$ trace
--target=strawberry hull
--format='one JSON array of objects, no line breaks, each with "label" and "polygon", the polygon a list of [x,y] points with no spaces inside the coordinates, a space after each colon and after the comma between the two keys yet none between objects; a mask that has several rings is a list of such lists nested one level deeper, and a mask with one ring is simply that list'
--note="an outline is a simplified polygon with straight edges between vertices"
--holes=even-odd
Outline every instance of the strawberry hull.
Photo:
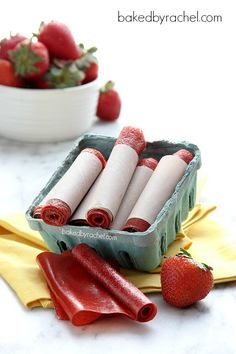
[{"label": "strawberry hull", "polygon": [[115,142],[115,138],[96,135],[84,135],[77,142],[66,158],[52,176],[45,187],[35,199],[26,213],[26,217],[31,228],[39,231],[47,244],[50,250],[57,253],[61,253],[61,244],[65,244],[70,249],[76,245],[81,243],[85,243],[97,250],[99,254],[105,258],[114,258],[118,261],[120,265],[126,268],[133,268],[146,271],[152,270],[160,264],[163,254],[166,252],[168,245],[174,241],[183,221],[187,218],[189,211],[195,206],[197,170],[200,166],[201,162],[200,152],[197,146],[187,142],[179,142],[175,143],[167,141],[160,141],[148,142],[145,151],[142,153],[141,158],[153,158],[159,160],[163,156],[167,154],[172,154],[181,149],[186,149],[192,152],[194,156],[193,160],[189,164],[183,177],[177,185],[174,192],[157,216],[153,224],[144,232],[131,233],[123,231],[109,230],[94,227],[66,225],[62,227],[58,227],[47,225],[40,219],[33,219],[33,210],[61,177],[72,163],[82,149],[87,148],[94,148],[100,151],[107,160]]}]

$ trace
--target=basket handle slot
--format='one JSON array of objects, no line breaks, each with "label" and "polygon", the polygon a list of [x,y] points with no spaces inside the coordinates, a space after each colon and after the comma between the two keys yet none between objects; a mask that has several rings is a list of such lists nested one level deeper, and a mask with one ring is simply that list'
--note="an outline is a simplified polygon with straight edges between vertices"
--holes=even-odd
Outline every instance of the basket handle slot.
[{"label": "basket handle slot", "polygon": [[63,241],[57,241],[57,245],[61,253],[67,250],[68,250],[68,248],[65,242]]},{"label": "basket handle slot", "polygon": [[128,252],[124,251],[119,251],[119,257],[121,258],[122,262],[123,263],[124,263],[126,267],[130,268],[134,268],[134,265],[132,260]]},{"label": "basket handle slot", "polygon": [[175,220],[175,232],[178,233],[181,227],[181,222],[180,213],[179,211],[176,215]]},{"label": "basket handle slot", "polygon": [[160,247],[161,253],[162,255],[165,254],[166,250],[167,252],[166,236],[166,233],[165,233],[161,235],[160,243]]},{"label": "basket handle slot", "polygon": [[195,193],[194,189],[191,189],[189,196],[189,210],[192,210],[194,206],[195,202]]}]

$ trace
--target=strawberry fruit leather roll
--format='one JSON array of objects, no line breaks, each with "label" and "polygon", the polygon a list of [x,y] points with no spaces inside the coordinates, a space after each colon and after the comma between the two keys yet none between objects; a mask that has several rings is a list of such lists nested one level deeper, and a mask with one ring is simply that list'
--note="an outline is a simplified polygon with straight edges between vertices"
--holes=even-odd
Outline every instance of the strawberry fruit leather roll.
[{"label": "strawberry fruit leather roll", "polygon": [[181,179],[184,176],[188,163],[192,160],[193,156],[190,152],[184,149],[182,149],[171,155],[163,156],[160,160],[157,167],[142,192],[129,216],[123,229],[123,231],[134,232],[143,232],[147,230],[155,220],[158,214],[166,202],[171,196],[174,191],[177,184]]},{"label": "strawberry fruit leather roll", "polygon": [[155,159],[151,158],[146,158],[139,161],[138,165],[135,170],[127,190],[125,194],[115,218],[111,226],[111,229],[122,230],[123,226],[124,226],[126,221],[136,202],[144,188],[150,178],[158,163]]},{"label": "strawberry fruit leather roll", "polygon": [[43,273],[49,287],[56,312],[59,319],[70,320],[73,325],[84,325],[94,321],[103,315],[118,314],[124,315],[134,320],[142,322],[146,322],[153,319],[157,312],[157,306],[153,303],[138,289],[128,281],[107,262],[103,259],[91,248],[85,244],[80,244],[70,251],[66,251],[59,255],[51,252],[43,252],[37,256],[37,261]]},{"label": "strawberry fruit leather roll", "polygon": [[121,132],[114,146],[104,169],[95,194],[93,204],[87,213],[87,220],[89,225],[92,226],[105,228],[109,228],[112,222],[115,217],[124,195],[137,165],[139,156],[144,149],[146,144],[142,131],[140,129],[132,127],[124,127]]},{"label": "strawberry fruit leather roll", "polygon": [[45,203],[47,200],[51,199],[51,195],[53,198],[53,194],[54,188],[52,188],[52,189],[44,198],[40,203],[40,205],[38,205],[34,208],[33,213],[33,217],[36,219],[41,219],[41,213],[42,207]]},{"label": "strawberry fruit leather roll", "polygon": [[70,217],[101,171],[105,167],[106,162],[102,154],[96,150],[91,148],[87,148],[81,151],[81,152],[70,167],[44,199],[42,207],[41,205],[35,207],[34,214],[37,218],[40,214],[44,222],[50,225],[59,226],[65,225]]}]

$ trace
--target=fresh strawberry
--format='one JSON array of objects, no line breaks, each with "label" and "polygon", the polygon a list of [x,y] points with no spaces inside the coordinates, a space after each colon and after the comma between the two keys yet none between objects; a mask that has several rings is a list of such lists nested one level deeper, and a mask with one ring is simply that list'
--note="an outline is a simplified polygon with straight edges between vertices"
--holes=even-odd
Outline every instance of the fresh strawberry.
[{"label": "fresh strawberry", "polygon": [[165,301],[171,305],[179,308],[183,308],[191,305],[207,296],[213,286],[213,281],[212,268],[203,263],[196,262],[186,250],[181,249],[181,252],[175,256],[167,257],[162,266],[161,271],[161,278],[162,294]]},{"label": "fresh strawberry", "polygon": [[14,87],[22,87],[23,85],[22,79],[17,76],[16,75],[12,63],[7,60],[3,59],[0,59],[0,85],[4,85]]},{"label": "fresh strawberry", "polygon": [[48,69],[49,65],[49,56],[48,51],[44,44],[40,42],[33,42],[29,40],[25,40],[19,43],[14,50],[10,52],[10,58],[14,65],[16,73],[26,79],[35,79],[43,76]]},{"label": "fresh strawberry", "polygon": [[82,82],[82,84],[85,84],[95,80],[98,76],[98,64],[96,63],[91,63],[89,67],[87,69],[86,68],[84,72],[85,74],[85,78]]},{"label": "fresh strawberry", "polygon": [[105,86],[100,89],[100,93],[98,101],[96,116],[102,120],[110,121],[115,120],[119,117],[121,108],[121,100],[119,95],[117,91],[113,89],[114,85],[113,81],[108,81],[105,85]]},{"label": "fresh strawberry", "polygon": [[76,64],[80,70],[81,70],[85,73],[85,77],[83,81],[82,80],[82,84],[85,84],[95,80],[98,76],[98,68],[99,70],[97,59],[94,55],[98,48],[92,47],[87,50],[85,50],[84,45],[80,44],[79,48],[80,47],[82,54],[81,58],[76,61]]},{"label": "fresh strawberry", "polygon": [[41,42],[45,44],[48,49],[49,53],[52,58],[57,58],[67,60],[75,60],[81,57],[81,50],[77,45],[69,28],[63,23],[52,21],[46,24],[42,23],[39,30],[38,39]]},{"label": "fresh strawberry", "polygon": [[38,79],[36,83],[37,88],[45,89],[46,88],[61,88],[72,87],[80,85],[85,76],[83,72],[79,70],[74,61],[64,61],[55,59],[50,66],[49,69],[44,76]]},{"label": "fresh strawberry", "polygon": [[6,38],[0,41],[0,58],[8,60],[10,60],[9,53],[9,51],[14,49],[18,43],[19,43],[26,39],[26,37],[25,37],[20,34],[17,34],[13,36],[11,34],[10,38]]},{"label": "fresh strawberry", "polygon": [[40,78],[35,80],[34,82],[35,86],[35,88],[42,89],[46,89],[53,88],[50,82],[44,77],[44,76]]}]

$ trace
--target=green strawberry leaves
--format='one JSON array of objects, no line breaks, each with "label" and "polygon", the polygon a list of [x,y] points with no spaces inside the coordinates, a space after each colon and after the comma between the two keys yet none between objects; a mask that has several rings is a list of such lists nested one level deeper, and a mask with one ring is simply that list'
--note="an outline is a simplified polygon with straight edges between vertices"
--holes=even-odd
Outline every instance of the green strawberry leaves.
[{"label": "green strawberry leaves", "polygon": [[77,65],[78,69],[83,71],[87,69],[92,63],[98,63],[97,58],[93,55],[97,50],[97,48],[96,47],[92,47],[87,50],[85,50],[85,48],[83,44],[80,44],[79,47],[81,50],[83,54],[80,58],[75,61],[76,65]]},{"label": "green strawberry leaves", "polygon": [[12,61],[13,63],[14,61],[15,70],[16,74],[17,74],[23,77],[27,74],[30,73],[35,73],[39,72],[39,68],[35,66],[35,64],[41,62],[42,58],[36,53],[32,50],[31,46],[31,42],[30,41],[29,45],[20,45],[19,49],[15,51],[14,50],[10,52],[10,57]]},{"label": "green strawberry leaves", "polygon": [[101,86],[100,92],[103,93],[107,92],[112,89],[114,88],[115,83],[113,81],[109,80],[102,88]]},{"label": "green strawberry leaves", "polygon": [[85,75],[83,71],[79,70],[76,64],[72,61],[67,62],[58,60],[55,60],[50,66],[49,70],[48,71],[44,76],[44,80],[45,80],[49,83],[49,87],[54,88],[62,88],[78,86],[80,82],[84,79]]},{"label": "green strawberry leaves", "polygon": [[214,269],[210,266],[204,263],[200,262],[197,261],[193,259],[192,255],[186,250],[182,248],[180,248],[180,252],[175,256],[185,257],[195,262],[195,264],[199,266],[202,269],[206,271],[208,270],[212,270]]}]

